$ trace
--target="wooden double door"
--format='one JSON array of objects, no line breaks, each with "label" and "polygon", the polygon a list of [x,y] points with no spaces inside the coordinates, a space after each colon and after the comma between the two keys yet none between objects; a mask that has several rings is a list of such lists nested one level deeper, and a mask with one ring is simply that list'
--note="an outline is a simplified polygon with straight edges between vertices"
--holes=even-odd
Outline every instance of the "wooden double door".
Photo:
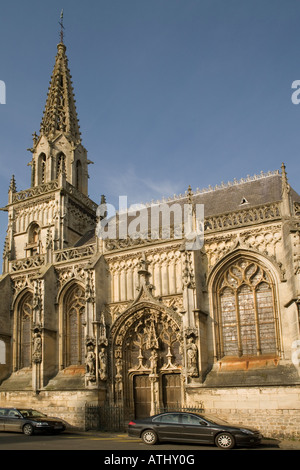
[{"label": "wooden double door", "polygon": [[[136,419],[150,416],[156,408],[157,413],[161,407],[165,409],[175,409],[181,406],[181,382],[179,373],[174,373],[170,374],[163,374],[158,378],[158,382],[155,385],[148,374],[135,375],[133,378],[133,391],[135,415]],[[156,387],[156,394],[154,391],[154,387]]]}]

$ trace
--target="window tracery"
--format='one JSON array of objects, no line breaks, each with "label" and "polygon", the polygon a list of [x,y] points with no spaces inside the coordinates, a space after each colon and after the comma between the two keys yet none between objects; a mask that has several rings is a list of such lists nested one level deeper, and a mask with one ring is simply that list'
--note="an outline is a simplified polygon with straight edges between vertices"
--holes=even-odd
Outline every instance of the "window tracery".
[{"label": "window tracery", "polygon": [[38,160],[38,184],[42,184],[46,182],[46,155],[43,153],[41,153]]},{"label": "window tracery", "polygon": [[85,320],[84,316],[85,308],[85,297],[84,290],[80,285],[75,285],[67,295],[65,306],[66,316],[65,320],[66,322],[66,366],[75,365],[80,365],[85,363],[85,355],[84,330]]},{"label": "window tracery", "polygon": [[19,337],[20,353],[19,364],[20,368],[31,367],[32,338],[32,323],[33,319],[32,314],[33,302],[33,298],[32,293],[28,292],[21,301],[19,309]]},{"label": "window tracery", "polygon": [[274,287],[269,272],[257,262],[245,259],[241,259],[230,266],[220,275],[216,290],[218,311],[219,339],[219,356],[240,356],[268,354],[276,354],[278,350],[278,331]]},{"label": "window tracery", "polygon": [[57,158],[57,167],[56,178],[58,178],[60,173],[65,173],[66,171],[66,158],[64,154],[62,153],[60,153]]},{"label": "window tracery", "polygon": [[33,256],[38,254],[40,250],[40,228],[38,224],[36,223],[31,223],[28,229],[28,242],[25,248],[27,257]]}]

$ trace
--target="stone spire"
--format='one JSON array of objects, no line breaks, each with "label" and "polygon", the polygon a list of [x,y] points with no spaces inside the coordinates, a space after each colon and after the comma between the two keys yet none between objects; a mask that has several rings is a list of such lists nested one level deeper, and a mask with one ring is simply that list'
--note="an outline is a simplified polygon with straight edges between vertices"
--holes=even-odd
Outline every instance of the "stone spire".
[{"label": "stone spire", "polygon": [[281,168],[282,196],[282,213],[283,217],[290,217],[291,215],[291,209],[290,190],[290,184],[289,186],[286,170],[285,164],[283,162]]},{"label": "stone spire", "polygon": [[13,192],[14,194],[17,191],[15,177],[13,174],[10,182],[9,191]]},{"label": "stone spire", "polygon": [[283,162],[281,166],[282,184],[282,195],[287,194],[290,192],[290,188],[287,177],[286,168],[285,164]]},{"label": "stone spire", "polygon": [[41,124],[40,134],[45,136],[51,141],[61,134],[65,135],[69,141],[77,145],[81,143],[81,139],[77,114],[71,78],[70,72],[68,66],[68,61],[66,53],[66,47],[64,43],[60,42],[57,47],[57,53],[54,67],[51,79],[45,108]]},{"label": "stone spire", "polygon": [[68,61],[66,53],[66,47],[63,41],[63,26],[61,17],[61,35],[59,44],[57,46],[57,53],[54,67],[50,82],[46,103],[40,128],[40,135],[33,134],[33,146],[30,150],[32,154],[32,159],[29,164],[31,167],[31,187],[38,186],[49,183],[51,181],[58,181],[58,185],[65,181],[72,185],[84,195],[88,196],[88,164],[93,162],[87,159],[87,151],[82,144],[79,123],[75,103],[70,71],[68,67]]}]

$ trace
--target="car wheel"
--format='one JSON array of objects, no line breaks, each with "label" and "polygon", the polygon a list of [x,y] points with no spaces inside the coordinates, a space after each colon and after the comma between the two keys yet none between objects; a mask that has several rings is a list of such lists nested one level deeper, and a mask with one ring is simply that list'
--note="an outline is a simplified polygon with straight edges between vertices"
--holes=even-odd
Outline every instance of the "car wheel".
[{"label": "car wheel", "polygon": [[29,424],[25,424],[23,428],[23,433],[28,436],[30,436],[34,433],[34,429],[32,425],[28,423]]},{"label": "car wheel", "polygon": [[158,436],[157,435],[153,430],[149,429],[143,432],[141,436],[142,439],[145,444],[152,445],[156,444],[158,440]]},{"label": "car wheel", "polygon": [[231,449],[235,446],[235,442],[234,438],[231,434],[226,432],[221,432],[223,433],[218,434],[215,439],[215,442],[218,447],[222,449]]}]

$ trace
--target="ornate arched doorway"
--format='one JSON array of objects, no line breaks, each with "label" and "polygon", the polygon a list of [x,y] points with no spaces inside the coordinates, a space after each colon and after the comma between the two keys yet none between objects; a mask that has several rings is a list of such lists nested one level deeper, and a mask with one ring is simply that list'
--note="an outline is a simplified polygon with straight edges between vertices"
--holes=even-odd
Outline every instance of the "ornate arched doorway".
[{"label": "ornate arched doorway", "polygon": [[111,370],[112,376],[112,399],[115,403],[124,404],[128,414],[137,418],[148,416],[162,409],[178,408],[181,404],[183,391],[182,374],[182,337],[179,323],[172,313],[151,304],[143,303],[129,310],[119,317],[112,329],[111,339],[112,343],[112,366]]}]

